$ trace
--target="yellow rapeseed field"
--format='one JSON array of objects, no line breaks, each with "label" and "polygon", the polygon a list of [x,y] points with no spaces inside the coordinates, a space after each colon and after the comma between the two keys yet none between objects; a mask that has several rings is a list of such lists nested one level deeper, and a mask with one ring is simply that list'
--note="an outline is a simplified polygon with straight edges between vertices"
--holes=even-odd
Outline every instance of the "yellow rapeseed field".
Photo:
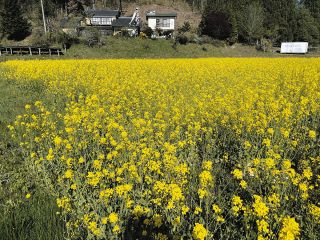
[{"label": "yellow rapeseed field", "polygon": [[42,81],[51,100],[51,105],[41,99],[25,107],[25,114],[19,115],[9,128],[14,139],[20,144],[31,171],[37,172],[39,182],[43,182],[56,198],[57,204],[65,218],[69,238],[74,239],[239,239],[278,239],[282,240],[301,239],[320,239],[320,132],[320,59],[263,59],[253,58],[249,59],[198,59],[142,60],[79,60],[11,61],[0,64],[6,70],[5,77],[14,81]]}]

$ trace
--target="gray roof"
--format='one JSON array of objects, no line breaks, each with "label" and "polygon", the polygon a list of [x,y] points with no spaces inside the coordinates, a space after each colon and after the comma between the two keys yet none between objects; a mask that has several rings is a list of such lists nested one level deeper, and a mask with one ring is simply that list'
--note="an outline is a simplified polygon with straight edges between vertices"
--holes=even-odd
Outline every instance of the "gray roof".
[{"label": "gray roof", "polygon": [[99,17],[116,16],[116,17],[120,16],[120,11],[118,10],[88,10],[87,12],[86,10],[86,15],[91,16]]},{"label": "gray roof", "polygon": [[119,17],[119,18],[112,21],[112,26],[115,27],[129,27],[129,23],[130,23],[132,17]]},{"label": "gray roof", "polygon": [[146,15],[147,19],[149,17],[177,17],[177,13],[162,13],[152,12],[148,12]]}]

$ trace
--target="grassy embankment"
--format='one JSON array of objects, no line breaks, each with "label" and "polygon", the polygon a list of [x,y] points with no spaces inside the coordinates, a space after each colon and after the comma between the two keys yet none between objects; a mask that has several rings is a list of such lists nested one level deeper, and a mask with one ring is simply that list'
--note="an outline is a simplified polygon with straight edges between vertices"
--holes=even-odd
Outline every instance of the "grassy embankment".
[{"label": "grassy embankment", "polygon": [[216,57],[289,57],[293,56],[295,57],[299,56],[304,57],[320,57],[320,52],[312,52],[306,55],[282,55],[276,52],[265,52],[257,51],[254,46],[245,46],[238,44],[232,46],[218,47],[211,44],[197,44],[177,45],[175,49],[173,46],[173,42],[169,40],[155,40],[135,38],[135,39],[130,38],[126,39],[120,38],[108,37],[105,41],[105,45],[100,47],[89,47],[82,44],[75,44],[68,50],[64,56],[31,56],[27,55],[21,56],[17,55],[11,56],[1,56],[0,60],[21,59],[45,59],[49,58],[56,59],[83,59],[88,58],[93,59],[98,58],[102,59],[103,58],[193,58]]}]

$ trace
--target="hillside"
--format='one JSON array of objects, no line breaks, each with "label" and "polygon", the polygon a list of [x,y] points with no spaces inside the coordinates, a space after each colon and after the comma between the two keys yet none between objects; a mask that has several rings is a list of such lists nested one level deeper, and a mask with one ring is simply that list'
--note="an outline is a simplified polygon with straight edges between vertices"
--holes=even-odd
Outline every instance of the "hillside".
[{"label": "hillside", "polygon": [[[197,29],[201,20],[201,13],[196,9],[193,10],[190,5],[186,2],[181,0],[177,0],[171,1],[166,0],[146,1],[143,0],[135,2],[125,1],[122,2],[123,16],[132,16],[137,6],[140,11],[140,15],[142,23],[146,23],[146,13],[150,11],[163,12],[172,12],[177,13],[176,25],[176,29],[181,26],[186,20],[190,23],[192,32],[196,32]],[[40,15],[39,9],[35,9],[25,8],[24,13],[25,18],[31,23],[32,27],[32,33],[23,40],[21,41],[11,41],[4,38],[0,39],[0,44],[5,45],[34,45],[34,44],[38,45],[39,40],[43,34],[43,25],[42,19]],[[55,15],[47,17],[50,27],[54,29],[54,34],[60,27],[60,20],[66,16],[65,10],[62,7],[55,9]],[[97,1],[96,9],[117,9],[119,5],[117,4],[105,3]]]},{"label": "hillside", "polygon": [[[0,14],[0,44],[4,45],[65,46],[80,43],[91,46],[90,41],[94,38],[94,42],[101,47],[106,43],[105,35],[121,34],[122,36],[131,35],[134,30],[127,26],[131,18],[122,18],[120,28],[109,23],[101,23],[107,19],[98,15],[97,20],[90,19],[89,24],[83,22],[86,10],[95,9],[99,10],[106,9],[117,10],[122,4],[123,16],[130,17],[138,6],[142,23],[146,23],[146,13],[152,11],[159,13],[177,13],[177,19],[165,17],[150,20],[149,26],[152,30],[143,27],[144,36],[158,35],[160,36],[169,30],[175,32],[176,40],[175,44],[197,43],[201,45],[205,43],[222,46],[238,43],[265,51],[274,51],[274,47],[279,48],[282,42],[308,42],[312,49],[319,49],[320,41],[320,16],[317,11],[320,7],[313,8],[309,3],[290,1],[285,6],[282,2],[276,3],[270,0],[248,4],[246,0],[239,1],[185,0],[123,0],[121,5],[119,0],[44,0],[45,17],[49,34],[44,34],[41,6],[38,0],[17,0],[13,1],[3,0],[0,4],[0,8],[4,9]],[[184,22],[189,22],[191,29],[187,26],[185,32],[175,31],[184,24]],[[105,29],[93,28],[91,26],[105,27]],[[111,19],[119,19],[118,14]],[[62,22],[70,24],[63,24],[65,26],[62,30]],[[168,26],[163,26],[164,19]],[[204,23],[198,28],[202,19]],[[96,35],[95,31],[99,32],[100,36]],[[20,9],[21,14],[16,12]],[[20,38],[25,40],[19,42]]]}]

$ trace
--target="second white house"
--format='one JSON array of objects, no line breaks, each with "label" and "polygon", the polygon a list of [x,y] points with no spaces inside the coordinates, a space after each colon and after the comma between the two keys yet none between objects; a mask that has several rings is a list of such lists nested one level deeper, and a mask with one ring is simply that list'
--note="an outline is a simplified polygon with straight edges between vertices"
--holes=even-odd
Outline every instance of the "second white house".
[{"label": "second white house", "polygon": [[175,13],[158,13],[154,11],[146,13],[146,17],[148,24],[149,27],[154,30],[158,29],[165,30],[175,30],[175,24],[177,16],[177,14]]}]

